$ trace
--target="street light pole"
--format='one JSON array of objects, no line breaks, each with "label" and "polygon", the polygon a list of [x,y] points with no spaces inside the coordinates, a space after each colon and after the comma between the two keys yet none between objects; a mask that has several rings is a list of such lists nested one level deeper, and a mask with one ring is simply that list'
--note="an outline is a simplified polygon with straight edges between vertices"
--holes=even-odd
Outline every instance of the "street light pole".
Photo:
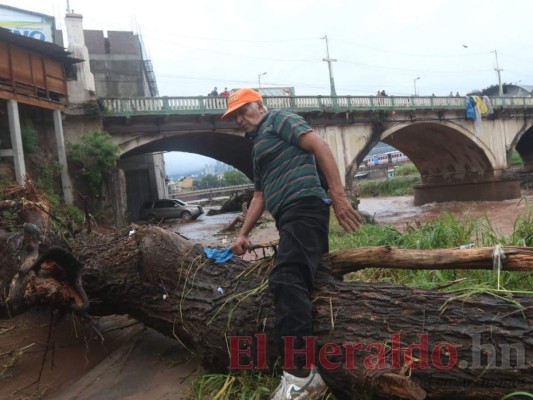
[{"label": "street light pole", "polygon": [[415,98],[417,96],[417,92],[416,81],[420,79],[420,77],[418,77],[413,80],[414,86],[414,94]]},{"label": "street light pole", "polygon": [[322,59],[328,63],[329,72],[330,84],[330,92],[331,96],[336,96],[336,92],[335,87],[333,75],[332,71],[332,67],[331,63],[337,61],[337,59],[333,59],[329,57],[329,52],[328,38],[327,35],[320,39],[325,39],[326,43],[326,51],[327,57]]},{"label": "street light pole", "polygon": [[498,77],[499,95],[500,97],[503,96],[503,90],[501,78],[501,72],[504,70],[500,68],[499,67],[497,51],[497,50],[491,51],[495,54],[496,64],[495,72],[496,70]]},{"label": "street light pole", "polygon": [[258,87],[261,88],[261,76],[263,76],[267,74],[267,72],[262,72],[264,73],[258,74]]}]

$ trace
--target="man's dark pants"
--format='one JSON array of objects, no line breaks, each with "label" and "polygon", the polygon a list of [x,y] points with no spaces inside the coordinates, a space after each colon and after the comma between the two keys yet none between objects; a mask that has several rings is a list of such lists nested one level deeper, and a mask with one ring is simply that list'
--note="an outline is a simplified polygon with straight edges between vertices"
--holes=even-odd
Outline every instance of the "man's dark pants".
[{"label": "man's dark pants", "polygon": [[[280,239],[275,266],[272,271],[269,278],[269,286],[274,298],[276,313],[276,330],[280,337],[289,336],[296,337],[295,348],[304,348],[303,336],[312,336],[312,305],[310,299],[313,288],[315,275],[323,253],[328,252],[329,207],[322,199],[315,197],[308,197],[293,202],[284,207],[276,219],[276,225],[279,231]],[[298,370],[302,368],[305,362],[304,357],[295,358]],[[281,347],[284,341],[280,340]]]}]

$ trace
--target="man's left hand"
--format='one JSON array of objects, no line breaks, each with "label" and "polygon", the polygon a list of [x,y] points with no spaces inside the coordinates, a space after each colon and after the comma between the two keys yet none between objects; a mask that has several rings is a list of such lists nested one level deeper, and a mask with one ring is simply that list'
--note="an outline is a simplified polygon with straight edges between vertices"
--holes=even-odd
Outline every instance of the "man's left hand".
[{"label": "man's left hand", "polygon": [[356,230],[361,224],[361,218],[357,211],[353,209],[345,194],[337,196],[331,196],[335,214],[340,225],[346,232],[350,233]]}]

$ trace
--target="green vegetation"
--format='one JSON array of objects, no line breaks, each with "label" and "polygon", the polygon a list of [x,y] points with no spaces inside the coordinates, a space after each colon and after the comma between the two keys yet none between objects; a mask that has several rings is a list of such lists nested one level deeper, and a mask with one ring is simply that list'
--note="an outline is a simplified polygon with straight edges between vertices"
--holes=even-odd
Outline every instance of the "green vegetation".
[{"label": "green vegetation", "polygon": [[374,197],[410,195],[414,193],[413,186],[421,181],[419,172],[412,162],[399,166],[395,167],[395,177],[381,180],[375,180],[361,181],[359,185],[358,192],[360,197]]},{"label": "green vegetation", "polygon": [[237,170],[233,170],[231,171],[226,171],[223,176],[223,180],[224,186],[233,186],[247,184],[251,183],[250,179],[243,173]]},{"label": "green vegetation", "polygon": [[119,148],[111,142],[111,137],[108,133],[100,131],[96,131],[90,135],[86,135],[82,137],[80,143],[70,145],[71,158],[78,165],[78,176],[87,183],[89,197],[99,197],[103,177],[110,169],[115,167],[118,161],[119,155]]},{"label": "green vegetation", "polygon": [[36,187],[43,191],[46,195],[52,208],[56,208],[60,207],[61,201],[61,197],[58,188],[59,184],[56,180],[60,173],[61,169],[61,165],[56,160],[45,160],[41,159],[39,165],[35,165],[32,169],[36,172],[35,181]]},{"label": "green vegetation", "polygon": [[37,130],[33,126],[30,122],[21,127],[21,136],[23,147],[24,153],[28,155],[35,154],[39,147],[39,143]]},{"label": "green vegetation", "polygon": [[[266,400],[270,398],[271,393],[279,383],[279,378],[275,376],[258,373],[248,372],[240,374],[231,373],[227,374],[207,374],[199,377],[192,383],[192,392],[188,400],[202,400],[206,399],[229,400]],[[325,397],[325,400],[335,400],[334,395],[330,394]]]},{"label": "green vegetation", "polygon": [[195,182],[195,186],[199,189],[208,189],[212,188],[221,187],[222,183],[220,179],[216,176],[212,174],[208,174],[204,176],[200,179],[201,180]]},{"label": "green vegetation", "polygon": [[518,396],[521,396],[526,398],[533,399],[533,394],[526,392],[515,392],[508,394],[501,398],[501,400],[513,399],[514,398]]},{"label": "green vegetation", "polygon": [[194,181],[194,186],[200,189],[207,189],[247,184],[252,183],[247,176],[241,172],[237,170],[233,170],[231,171],[226,171],[222,177],[217,176],[212,174],[208,174],[204,176],[198,181]]},{"label": "green vegetation", "polygon": [[[403,248],[424,249],[453,248],[472,243],[478,246],[513,245],[522,246],[533,241],[533,214],[529,213],[516,219],[513,232],[508,236],[504,236],[498,233],[487,218],[477,219],[469,219],[462,217],[455,217],[450,214],[444,214],[432,221],[424,223],[415,222],[407,226],[405,233],[393,227],[380,225],[364,225],[353,234],[346,234],[338,224],[335,218],[332,218],[330,241],[330,251],[363,246],[379,246],[388,245]],[[453,290],[497,290],[496,274],[492,271],[424,270],[402,270],[368,269],[346,275],[346,280],[382,281],[416,287],[431,288],[449,283],[461,278],[466,278],[464,281],[453,286]],[[533,273],[502,272],[500,276],[500,287],[511,290],[533,291]]]},{"label": "green vegetation", "polygon": [[413,186],[420,182],[420,177],[411,175],[407,176],[399,176],[380,181],[376,180],[362,182],[359,186],[358,193],[362,197],[398,196],[409,195],[414,193]]},{"label": "green vegetation", "polygon": [[398,176],[419,175],[419,172],[413,163],[407,163],[402,165],[395,168],[395,172],[396,176]]},{"label": "green vegetation", "polygon": [[512,155],[511,162],[511,166],[523,166],[523,161],[521,157],[518,152],[514,148]]},{"label": "green vegetation", "polygon": [[268,399],[272,388],[276,385],[278,380],[269,375],[259,374],[246,373],[242,374],[207,374],[199,377],[192,383],[192,393],[189,399],[194,400],[212,399],[227,400],[241,399],[244,400],[253,400]]}]

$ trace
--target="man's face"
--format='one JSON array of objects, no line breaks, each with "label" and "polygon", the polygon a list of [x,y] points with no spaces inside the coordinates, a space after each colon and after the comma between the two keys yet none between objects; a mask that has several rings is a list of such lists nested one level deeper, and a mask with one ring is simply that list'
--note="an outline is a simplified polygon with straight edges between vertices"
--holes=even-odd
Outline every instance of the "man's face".
[{"label": "man's face", "polygon": [[252,133],[256,131],[258,126],[262,119],[264,114],[262,111],[262,107],[255,103],[249,103],[236,110],[234,117],[235,122],[236,122],[241,130],[248,133]]}]

